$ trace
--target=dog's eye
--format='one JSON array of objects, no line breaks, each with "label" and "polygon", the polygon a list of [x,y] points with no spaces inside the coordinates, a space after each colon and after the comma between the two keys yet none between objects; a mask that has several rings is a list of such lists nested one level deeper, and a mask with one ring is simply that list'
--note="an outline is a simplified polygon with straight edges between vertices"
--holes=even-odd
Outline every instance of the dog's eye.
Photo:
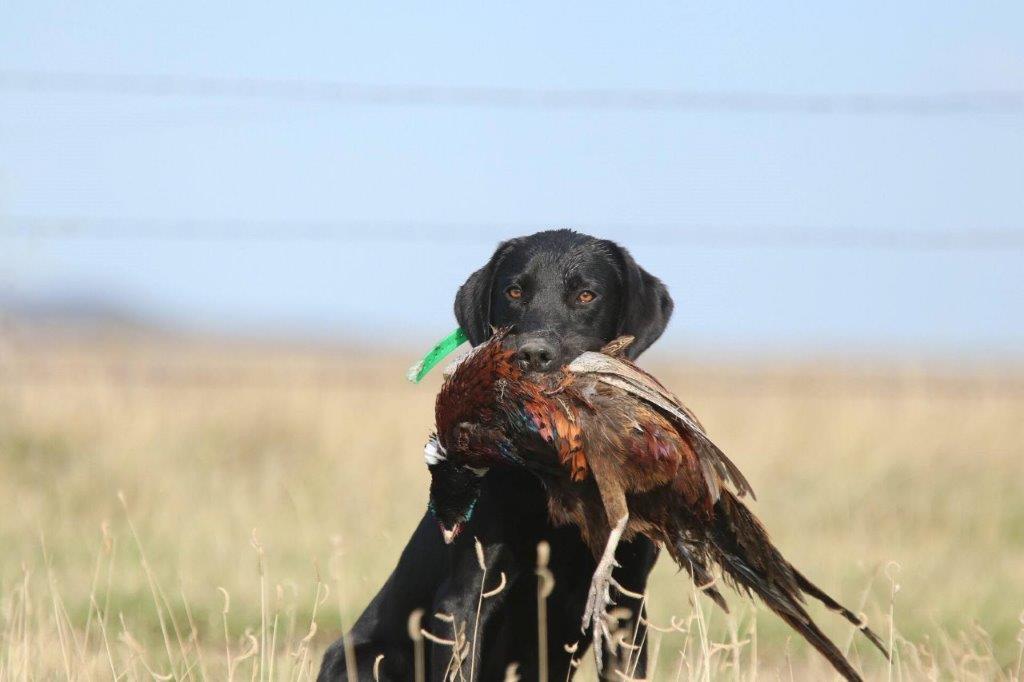
[{"label": "dog's eye", "polygon": [[512,285],[505,290],[506,296],[510,299],[516,300],[521,299],[523,293],[522,289],[518,286]]},{"label": "dog's eye", "polygon": [[587,304],[591,302],[596,299],[596,294],[589,290],[582,290],[578,295],[576,301],[582,304]]}]

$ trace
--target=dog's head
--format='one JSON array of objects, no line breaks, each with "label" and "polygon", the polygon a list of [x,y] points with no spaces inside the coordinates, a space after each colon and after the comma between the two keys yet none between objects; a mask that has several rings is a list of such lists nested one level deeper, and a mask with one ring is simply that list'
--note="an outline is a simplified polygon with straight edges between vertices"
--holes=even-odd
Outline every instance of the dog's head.
[{"label": "dog's head", "polygon": [[616,243],[567,230],[552,230],[502,242],[486,265],[474,272],[460,288],[455,299],[455,316],[474,346],[489,338],[492,328],[514,326],[505,343],[517,349],[520,362],[531,371],[555,370],[585,350],[596,350],[614,338],[627,334],[636,337],[627,354],[634,359],[663,333],[673,309],[673,301],[662,282],[639,267],[628,252]]}]

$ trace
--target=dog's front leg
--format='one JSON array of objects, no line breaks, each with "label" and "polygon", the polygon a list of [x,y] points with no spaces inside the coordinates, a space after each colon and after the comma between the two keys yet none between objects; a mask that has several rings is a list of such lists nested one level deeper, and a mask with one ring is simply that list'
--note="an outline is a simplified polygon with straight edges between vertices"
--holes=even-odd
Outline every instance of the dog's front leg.
[{"label": "dog's front leg", "polygon": [[482,660],[492,660],[503,656],[503,652],[485,649],[502,646],[492,638],[490,645],[485,645],[491,619],[505,607],[512,583],[518,580],[522,570],[521,562],[504,542],[492,540],[485,545],[482,540],[479,545],[468,528],[466,533],[452,544],[451,572],[441,586],[429,618],[429,630],[446,643],[432,642],[430,680],[441,681],[447,679],[459,679],[458,670],[467,679],[481,679]]}]

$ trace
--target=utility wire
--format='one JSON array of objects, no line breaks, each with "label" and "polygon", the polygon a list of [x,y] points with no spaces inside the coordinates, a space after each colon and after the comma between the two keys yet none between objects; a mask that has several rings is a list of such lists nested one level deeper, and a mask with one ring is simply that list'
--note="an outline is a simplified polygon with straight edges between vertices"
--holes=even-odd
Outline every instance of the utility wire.
[{"label": "utility wire", "polygon": [[362,105],[482,107],[516,109],[559,109],[768,113],[932,116],[970,114],[1024,114],[1024,90],[952,92],[925,94],[866,93],[808,94],[748,91],[696,91],[661,89],[589,88],[550,89],[483,86],[390,85],[310,80],[169,75],[165,74],[117,74],[0,70],[0,92],[159,97],[180,96],[199,98],[239,98]]},{"label": "utility wire", "polygon": [[699,224],[641,224],[583,223],[553,226],[526,222],[485,223],[366,221],[316,222],[301,220],[251,221],[214,220],[132,219],[83,216],[62,218],[41,216],[0,216],[0,240],[20,239],[58,241],[83,240],[137,242],[159,241],[180,242],[336,242],[359,243],[428,241],[441,243],[495,241],[502,235],[529,233],[548,227],[569,227],[596,234],[628,234],[631,241],[715,248],[817,248],[907,251],[1024,251],[1024,229],[999,228],[917,229],[793,226],[778,225],[742,226]]}]

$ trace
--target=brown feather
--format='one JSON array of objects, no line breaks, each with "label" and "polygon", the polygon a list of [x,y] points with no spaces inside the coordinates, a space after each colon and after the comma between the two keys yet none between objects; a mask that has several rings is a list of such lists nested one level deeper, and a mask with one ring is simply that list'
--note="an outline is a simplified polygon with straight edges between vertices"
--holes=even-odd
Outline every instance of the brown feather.
[{"label": "brown feather", "polygon": [[[622,537],[627,540],[639,533],[667,547],[674,560],[706,588],[707,594],[725,609],[725,601],[710,580],[711,565],[718,564],[729,583],[741,591],[755,594],[821,652],[848,681],[861,679],[836,647],[813,623],[803,605],[804,595],[811,595],[855,624],[887,656],[879,638],[847,610],[805,578],[776,549],[762,525],[739,498],[754,493],[745,476],[707,434],[697,418],[661,383],[626,359],[599,353],[584,353],[560,373],[527,376],[515,363],[511,352],[501,348],[502,330],[458,366],[437,399],[438,441],[446,448],[451,442],[466,463],[495,457],[489,442],[511,437],[520,456],[544,478],[552,521],[575,524],[596,558],[601,555],[615,521],[628,515]],[[618,339],[605,349],[619,355],[629,343]],[[465,431],[468,440],[449,440]]]}]

